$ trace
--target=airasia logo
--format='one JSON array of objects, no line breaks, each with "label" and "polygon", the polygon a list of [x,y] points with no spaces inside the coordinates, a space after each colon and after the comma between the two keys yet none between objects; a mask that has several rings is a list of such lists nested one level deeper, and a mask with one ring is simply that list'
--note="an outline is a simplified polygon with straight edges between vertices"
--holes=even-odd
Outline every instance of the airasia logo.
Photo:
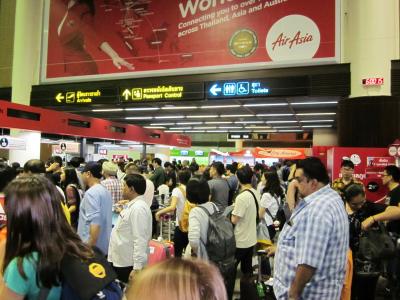
[{"label": "airasia logo", "polygon": [[266,43],[266,47],[268,54],[273,61],[304,60],[312,59],[319,48],[320,44],[320,34],[318,26],[316,25],[314,21],[307,17],[302,15],[289,15],[279,20],[272,26],[267,35]]}]

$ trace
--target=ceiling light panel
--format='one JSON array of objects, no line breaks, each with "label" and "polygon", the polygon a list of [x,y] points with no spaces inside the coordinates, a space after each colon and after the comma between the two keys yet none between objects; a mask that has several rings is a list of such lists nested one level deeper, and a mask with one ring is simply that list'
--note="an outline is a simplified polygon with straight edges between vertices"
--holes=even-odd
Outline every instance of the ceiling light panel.
[{"label": "ceiling light panel", "polygon": [[336,104],[339,102],[337,101],[314,101],[312,102],[294,102],[289,104],[294,105],[321,105],[332,104]]},{"label": "ceiling light panel", "polygon": [[333,126],[331,125],[304,125],[301,127],[306,128],[330,128]]},{"label": "ceiling light panel", "polygon": [[175,125],[175,123],[151,123],[150,126],[168,126]]},{"label": "ceiling light panel", "polygon": [[232,124],[232,122],[228,121],[208,121],[203,124],[211,124],[209,125],[214,124]]},{"label": "ceiling light panel", "polygon": [[256,104],[244,104],[243,107],[264,107],[281,106],[288,106],[288,103],[258,103]]},{"label": "ceiling light panel", "polygon": [[165,110],[184,110],[193,109],[197,109],[197,107],[195,106],[175,106],[177,107],[173,106],[165,106],[160,109]]},{"label": "ceiling light panel", "polygon": [[336,112],[317,112],[313,113],[298,113],[295,115],[300,116],[315,116],[330,115],[336,115]]},{"label": "ceiling light panel", "polygon": [[125,111],[155,111],[161,109],[158,107],[137,107],[133,108],[125,108]]},{"label": "ceiling light panel", "polygon": [[169,130],[188,130],[192,129],[192,127],[170,127]]},{"label": "ceiling light panel", "polygon": [[267,121],[266,123],[270,124],[274,124],[287,123],[297,123],[297,121],[289,120],[280,120],[278,121]]},{"label": "ceiling light panel", "polygon": [[176,125],[199,125],[203,124],[203,122],[177,122]]},{"label": "ceiling light panel", "polygon": [[166,127],[160,126],[144,126],[144,128],[149,129],[166,129]]},{"label": "ceiling light panel", "polygon": [[191,119],[195,119],[210,118],[216,118],[219,116],[217,115],[187,115],[186,118]]},{"label": "ceiling light panel", "polygon": [[153,118],[158,119],[181,119],[185,117],[181,115],[176,115],[178,116],[156,116]]},{"label": "ceiling light panel", "polygon": [[334,120],[332,119],[328,120],[301,120],[298,122],[305,123],[314,123],[329,122],[334,122]]},{"label": "ceiling light panel", "polygon": [[276,114],[258,114],[255,116],[260,117],[276,117],[289,116],[293,116],[293,114],[292,113],[286,114],[288,113],[278,113]]},{"label": "ceiling light panel", "polygon": [[238,124],[263,124],[266,122],[264,121],[236,121],[233,123]]},{"label": "ceiling light panel", "polygon": [[143,117],[125,117],[126,120],[150,120],[154,118],[152,117],[145,117],[141,116]]},{"label": "ceiling light panel", "polygon": [[220,115],[221,118],[225,118],[238,117],[238,118],[241,117],[254,117],[254,115],[252,114],[227,114],[223,115]]},{"label": "ceiling light panel", "polygon": [[109,108],[111,109],[92,109],[92,112],[115,112],[122,111],[125,109],[119,108],[113,108],[115,109]]}]

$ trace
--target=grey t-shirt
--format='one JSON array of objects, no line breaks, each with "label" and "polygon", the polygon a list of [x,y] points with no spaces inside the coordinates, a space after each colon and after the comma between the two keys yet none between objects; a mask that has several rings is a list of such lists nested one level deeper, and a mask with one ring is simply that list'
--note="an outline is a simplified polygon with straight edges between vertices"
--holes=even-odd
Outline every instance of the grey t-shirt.
[{"label": "grey t-shirt", "polygon": [[224,209],[228,206],[229,194],[229,186],[227,180],[222,178],[216,178],[209,181],[208,182],[210,188],[211,196],[211,202],[214,202],[218,206],[220,210],[226,210]]}]

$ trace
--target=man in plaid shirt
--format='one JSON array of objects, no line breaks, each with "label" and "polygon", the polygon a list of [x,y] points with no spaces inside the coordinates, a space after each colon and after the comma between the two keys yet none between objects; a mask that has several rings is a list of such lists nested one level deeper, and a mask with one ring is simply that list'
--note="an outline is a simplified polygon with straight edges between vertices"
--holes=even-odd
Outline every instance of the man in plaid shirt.
[{"label": "man in plaid shirt", "polygon": [[113,203],[114,204],[118,203],[120,200],[124,200],[123,197],[123,185],[122,183],[117,177],[118,166],[111,162],[107,161],[102,164],[102,173],[105,179],[100,183],[110,192],[112,197]]},{"label": "man in plaid shirt", "polygon": [[279,237],[275,258],[274,275],[274,293],[278,299],[336,300],[340,299],[341,291],[343,287],[345,274],[346,255],[349,247],[349,230],[348,219],[343,202],[339,194],[329,186],[329,179],[326,169],[318,158],[311,157],[299,162],[295,174],[295,179],[298,183],[299,192],[303,199],[294,210],[291,217],[284,227]]}]

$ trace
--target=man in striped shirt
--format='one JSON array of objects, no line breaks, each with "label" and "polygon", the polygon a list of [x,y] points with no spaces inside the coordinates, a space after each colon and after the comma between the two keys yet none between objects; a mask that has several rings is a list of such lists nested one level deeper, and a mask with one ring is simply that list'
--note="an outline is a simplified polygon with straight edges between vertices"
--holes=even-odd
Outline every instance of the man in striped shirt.
[{"label": "man in striped shirt", "polygon": [[284,227],[279,237],[275,258],[274,277],[274,291],[277,299],[298,299],[317,300],[325,299],[333,300],[340,299],[341,291],[344,283],[346,256],[349,245],[349,230],[348,219],[342,199],[329,185],[329,178],[325,167],[318,158],[311,157],[299,162],[295,174],[295,178],[298,182],[299,192],[303,199],[296,207],[291,217]]}]

